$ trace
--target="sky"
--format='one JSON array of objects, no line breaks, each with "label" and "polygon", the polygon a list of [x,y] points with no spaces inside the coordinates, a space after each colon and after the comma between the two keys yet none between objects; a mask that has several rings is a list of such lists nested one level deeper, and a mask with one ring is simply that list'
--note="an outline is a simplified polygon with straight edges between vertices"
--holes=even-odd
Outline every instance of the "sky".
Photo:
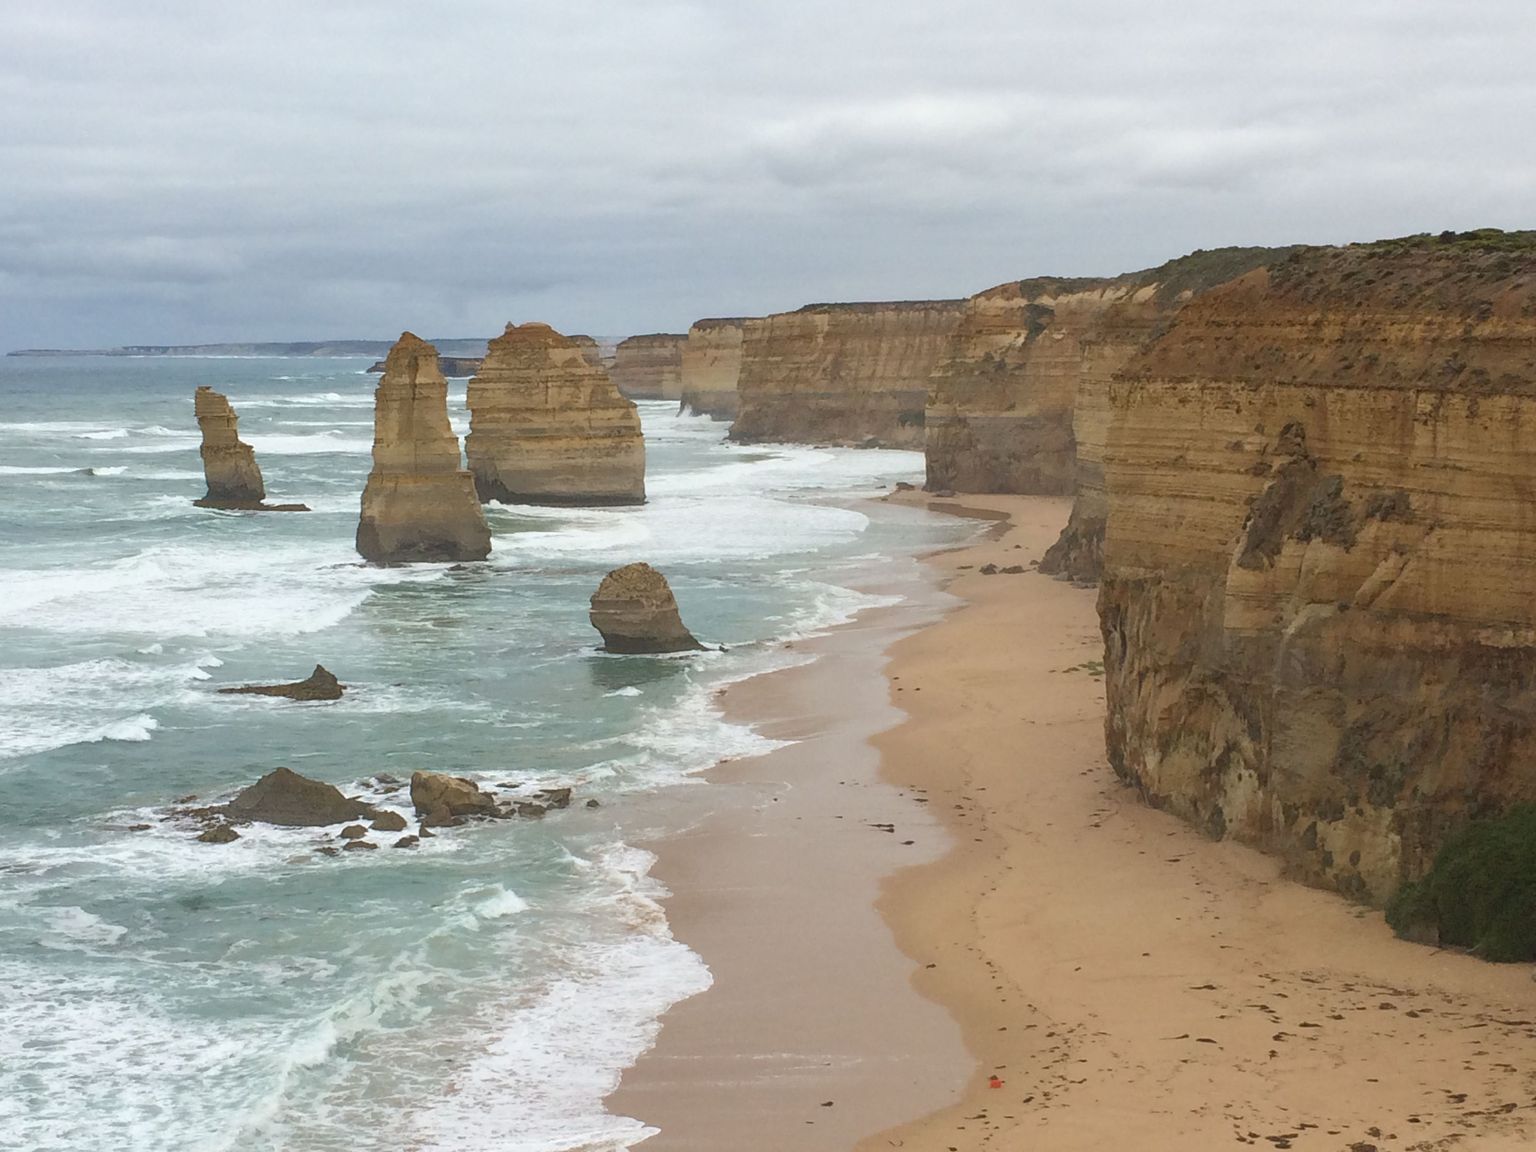
[{"label": "sky", "polygon": [[810,302],[955,297],[1024,276],[1113,274],[1225,244],[1335,243],[1444,229],[1536,227],[1536,5],[1529,0],[928,0],[604,0],[0,0],[0,349],[221,341],[490,335],[511,319],[604,336],[685,329],[696,317],[781,312]]}]

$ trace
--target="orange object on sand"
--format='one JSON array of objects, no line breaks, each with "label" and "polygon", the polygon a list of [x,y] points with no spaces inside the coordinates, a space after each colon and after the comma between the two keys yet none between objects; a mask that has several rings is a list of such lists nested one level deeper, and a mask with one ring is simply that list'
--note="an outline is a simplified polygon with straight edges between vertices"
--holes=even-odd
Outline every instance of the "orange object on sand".
[{"label": "orange object on sand", "polygon": [[995,1075],[990,1077],[989,1083],[989,1087],[994,1089],[1003,1087],[1004,1081]]}]

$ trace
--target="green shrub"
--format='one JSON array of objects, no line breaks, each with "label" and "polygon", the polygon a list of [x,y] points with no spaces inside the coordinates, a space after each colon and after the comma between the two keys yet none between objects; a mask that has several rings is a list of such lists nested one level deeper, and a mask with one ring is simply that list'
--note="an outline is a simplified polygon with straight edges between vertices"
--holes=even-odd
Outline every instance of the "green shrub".
[{"label": "green shrub", "polygon": [[1387,920],[1399,935],[1421,939],[1437,930],[1440,944],[1466,947],[1489,961],[1516,962],[1536,960],[1536,803],[1517,806],[1500,817],[1474,823],[1445,842],[1429,872],[1418,882],[1404,886],[1388,905]]}]

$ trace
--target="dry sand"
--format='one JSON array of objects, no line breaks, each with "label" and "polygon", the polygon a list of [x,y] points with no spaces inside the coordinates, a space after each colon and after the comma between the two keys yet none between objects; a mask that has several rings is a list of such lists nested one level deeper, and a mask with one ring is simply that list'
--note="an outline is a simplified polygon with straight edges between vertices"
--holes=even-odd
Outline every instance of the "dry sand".
[{"label": "dry sand", "polygon": [[[1283,879],[1275,861],[1233,843],[1213,843],[1171,816],[1148,809],[1106,767],[1095,593],[1041,577],[1031,569],[1066,519],[1065,500],[967,496],[965,504],[1010,515],[1007,535],[930,561],[963,606],[903,639],[911,614],[875,614],[825,639],[818,663],[733,687],[729,706],[802,743],[728,768],[727,783],[745,798],[738,812],[706,819],[697,838],[658,847],[675,930],[715,971],[717,987],[669,1012],[657,1048],[628,1075],[613,1105],[662,1128],[651,1149],[908,1150],[1198,1150],[1236,1147],[1354,1150],[1536,1148],[1536,990],[1530,966],[1499,966],[1394,940],[1379,914]],[[881,788],[861,750],[871,731],[888,787]],[[863,915],[857,902],[878,891],[883,923]],[[908,993],[908,982],[948,1012],[938,1017]],[[890,646],[886,683],[872,645]],[[986,562],[1025,572],[982,576]],[[957,1055],[954,1020],[971,1058]]]}]

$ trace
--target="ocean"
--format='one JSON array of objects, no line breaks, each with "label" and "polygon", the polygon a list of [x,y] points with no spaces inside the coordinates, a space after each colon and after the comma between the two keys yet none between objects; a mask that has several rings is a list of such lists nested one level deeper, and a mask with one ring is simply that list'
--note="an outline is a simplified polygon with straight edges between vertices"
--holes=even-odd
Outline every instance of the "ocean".
[{"label": "ocean", "polygon": [[[610,510],[487,507],[495,551],[487,564],[367,568],[352,548],[371,444],[373,384],[364,359],[0,359],[0,989],[0,1147],[33,1150],[307,1152],[432,1149],[544,1152],[627,1148],[648,1134],[642,1119],[608,1115],[601,1100],[654,1037],[662,1011],[711,983],[704,961],[671,937],[643,842],[667,835],[668,795],[709,803],[704,768],[773,747],[750,729],[725,722],[709,701],[721,685],[808,658],[790,644],[889,600],[859,589],[917,580],[917,554],[966,539],[974,528],[957,519],[865,500],[899,480],[922,481],[920,453],[726,444],[725,426],[644,401],[649,503]],[[507,789],[574,788],[574,806],[546,817],[446,829],[416,849],[319,855],[327,830],[250,827],[231,845],[195,843],[197,828],[167,816],[177,801],[219,802],[281,764],[411,816],[408,798],[373,778],[443,770]],[[683,657],[609,657],[587,621],[587,600],[606,570],[641,559],[668,575],[690,629],[723,650]],[[270,500],[307,502],[310,514],[221,513],[192,507],[204,490],[191,395],[203,383],[228,394],[264,471]],[[334,704],[216,695],[216,687],[303,679],[318,661],[350,687]],[[461,437],[468,422],[463,380],[450,382],[450,413]]]}]

